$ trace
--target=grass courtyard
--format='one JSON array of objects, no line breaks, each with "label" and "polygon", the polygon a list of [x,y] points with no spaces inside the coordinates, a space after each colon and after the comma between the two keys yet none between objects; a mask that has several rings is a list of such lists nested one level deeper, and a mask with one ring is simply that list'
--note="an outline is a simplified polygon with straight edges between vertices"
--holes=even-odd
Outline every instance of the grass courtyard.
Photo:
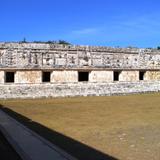
[{"label": "grass courtyard", "polygon": [[59,146],[80,160],[101,160],[105,159],[138,160],[160,160],[160,94],[156,94],[131,95],[125,96],[99,97],[87,97],[65,98],[47,99],[25,100],[1,100],[0,102],[4,111],[5,111],[50,141]]}]

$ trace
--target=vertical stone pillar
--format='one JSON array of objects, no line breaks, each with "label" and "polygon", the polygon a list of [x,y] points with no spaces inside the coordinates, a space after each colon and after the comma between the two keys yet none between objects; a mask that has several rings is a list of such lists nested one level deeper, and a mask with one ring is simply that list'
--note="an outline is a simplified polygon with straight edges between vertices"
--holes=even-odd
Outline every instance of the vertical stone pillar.
[{"label": "vertical stone pillar", "polygon": [[0,71],[0,84],[4,84],[5,78],[5,76],[4,71]]}]

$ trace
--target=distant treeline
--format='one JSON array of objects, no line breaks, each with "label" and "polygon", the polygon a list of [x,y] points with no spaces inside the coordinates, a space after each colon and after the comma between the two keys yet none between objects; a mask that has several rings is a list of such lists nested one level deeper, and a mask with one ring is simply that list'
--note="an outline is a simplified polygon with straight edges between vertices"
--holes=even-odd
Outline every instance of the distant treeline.
[{"label": "distant treeline", "polygon": [[[71,45],[71,43],[64,40],[60,40],[56,41],[54,40],[51,40],[47,41],[31,41],[34,43],[40,43],[53,44],[58,44]],[[24,38],[21,42],[20,40],[19,43],[30,43],[32,42],[28,41]]]},{"label": "distant treeline", "polygon": [[[73,45],[69,42],[64,40],[56,40],[42,41],[27,41],[25,37],[22,41],[17,41],[20,43],[38,43],[53,44],[58,44],[69,45]],[[160,50],[160,46],[158,46],[155,48],[149,47],[145,49],[155,49]],[[125,47],[127,48],[134,49],[139,47],[131,46],[127,46],[129,47]],[[119,46],[117,46],[117,48],[122,48]]]}]

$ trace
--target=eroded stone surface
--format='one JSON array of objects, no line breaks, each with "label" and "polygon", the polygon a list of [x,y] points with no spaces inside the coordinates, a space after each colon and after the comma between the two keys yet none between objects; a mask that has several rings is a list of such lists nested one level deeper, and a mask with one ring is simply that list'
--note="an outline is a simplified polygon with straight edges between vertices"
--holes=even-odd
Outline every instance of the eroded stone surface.
[{"label": "eroded stone surface", "polygon": [[[98,47],[66,45],[30,43],[0,43],[0,98],[15,98],[56,97],[73,96],[102,95],[122,94],[155,91],[159,91],[160,69],[160,54],[159,50],[149,49],[125,48]],[[6,72],[14,72],[14,82],[10,83],[6,83]],[[88,81],[83,83],[79,81],[79,72],[87,72],[88,76],[84,81]],[[48,83],[43,83],[43,72],[50,72],[50,77]],[[119,73],[118,77],[115,81],[115,72]],[[145,72],[141,80],[140,76],[140,72]]]},{"label": "eroded stone surface", "polygon": [[127,94],[151,92],[159,92],[160,90],[160,82],[158,81],[154,81],[150,82],[125,82],[105,83],[90,83],[92,82],[84,83],[83,82],[77,83],[65,83],[45,84],[15,84],[5,85],[1,84],[0,87],[0,98],[40,98],[57,97],[61,97],[88,96],[106,96],[123,94],[123,95]]},{"label": "eroded stone surface", "polygon": [[51,68],[91,68],[109,68],[114,69],[112,68],[123,69],[160,69],[160,52],[157,50],[130,48],[119,48],[99,47],[77,46],[67,46],[51,44],[47,44],[25,43],[0,43],[0,63],[1,67],[20,68],[44,68],[42,69]]}]

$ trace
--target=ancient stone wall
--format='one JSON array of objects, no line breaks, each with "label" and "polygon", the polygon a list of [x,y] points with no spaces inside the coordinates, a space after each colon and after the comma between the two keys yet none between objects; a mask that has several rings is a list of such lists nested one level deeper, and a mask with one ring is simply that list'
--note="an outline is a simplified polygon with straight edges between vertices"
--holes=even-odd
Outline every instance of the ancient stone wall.
[{"label": "ancient stone wall", "polygon": [[85,68],[94,69],[92,68],[101,69],[160,69],[160,52],[157,50],[130,48],[117,48],[99,47],[77,46],[68,46],[49,44],[24,43],[23,43],[0,43],[0,67],[3,68],[27,69],[31,68],[34,69],[38,68],[45,69],[78,69]]},{"label": "ancient stone wall", "polygon": [[89,81],[92,82],[112,82],[113,80],[113,71],[91,71],[89,75]]},{"label": "ancient stone wall", "polygon": [[78,72],[76,71],[53,71],[51,75],[51,83],[54,82],[69,82],[67,83],[72,82],[78,82],[78,77],[77,79],[78,75]]},{"label": "ancient stone wall", "polygon": [[139,81],[139,72],[137,71],[122,71],[120,72],[119,81],[126,81],[130,82]]},{"label": "ancient stone wall", "polygon": [[92,82],[86,83],[67,83],[47,84],[25,84],[21,85],[17,84],[10,85],[4,84],[6,85],[0,85],[0,99],[9,98],[38,98],[59,97],[64,97],[85,96],[99,96],[122,95],[137,93],[160,92],[160,82],[158,81],[153,81],[151,82],[127,82],[107,83],[90,83]]},{"label": "ancient stone wall", "polygon": [[16,71],[15,74],[16,72],[15,77],[15,83],[33,83],[31,84],[41,83],[42,79],[41,81],[41,71]]},{"label": "ancient stone wall", "polygon": [[0,83],[4,83],[5,76],[4,75],[4,71],[0,71]]},{"label": "ancient stone wall", "polygon": [[[27,98],[50,97],[76,96],[99,95],[125,94],[142,92],[159,91],[160,87],[160,52],[155,49],[122,48],[99,47],[89,46],[59,45],[55,44],[23,43],[0,43],[0,98]],[[47,73],[47,77],[42,77],[45,72]]]},{"label": "ancient stone wall", "polygon": [[150,81],[149,80],[151,81],[154,80],[152,81],[156,80],[160,80],[160,71],[146,71],[145,76],[145,80],[146,80]]}]

